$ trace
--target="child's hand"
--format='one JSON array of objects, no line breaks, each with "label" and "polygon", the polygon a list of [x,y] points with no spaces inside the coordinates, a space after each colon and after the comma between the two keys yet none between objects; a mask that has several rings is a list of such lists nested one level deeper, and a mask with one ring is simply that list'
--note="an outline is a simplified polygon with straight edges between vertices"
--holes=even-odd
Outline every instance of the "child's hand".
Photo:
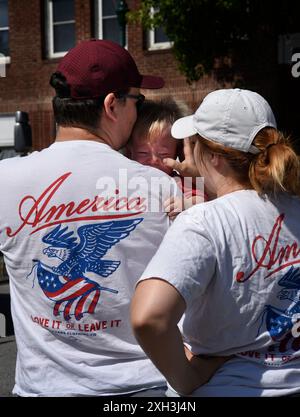
[{"label": "child's hand", "polygon": [[184,161],[180,162],[170,158],[163,159],[164,165],[177,171],[181,175],[185,177],[191,177],[195,178],[199,176],[199,172],[196,166],[193,153],[194,146],[190,139],[186,138],[184,141],[184,157],[185,157]]},{"label": "child's hand", "polygon": [[202,203],[205,201],[205,197],[202,195],[194,195],[187,198],[184,198],[184,209],[187,209],[197,204]]},{"label": "child's hand", "polygon": [[172,197],[166,200],[164,204],[164,208],[171,220],[174,220],[182,211],[187,209],[191,207],[196,204],[201,203],[204,201],[203,196],[192,196],[188,198]]},{"label": "child's hand", "polygon": [[182,212],[184,209],[184,199],[180,197],[171,197],[165,201],[164,206],[165,212],[167,213],[171,220],[174,220],[178,214]]}]

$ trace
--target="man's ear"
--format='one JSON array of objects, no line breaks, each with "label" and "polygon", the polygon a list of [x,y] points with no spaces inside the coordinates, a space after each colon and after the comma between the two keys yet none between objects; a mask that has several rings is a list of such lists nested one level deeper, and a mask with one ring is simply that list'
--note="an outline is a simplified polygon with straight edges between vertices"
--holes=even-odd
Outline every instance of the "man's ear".
[{"label": "man's ear", "polygon": [[117,120],[117,116],[116,111],[117,100],[114,94],[113,93],[109,93],[105,98],[104,100],[103,107],[106,114],[106,115],[110,120],[115,121]]}]

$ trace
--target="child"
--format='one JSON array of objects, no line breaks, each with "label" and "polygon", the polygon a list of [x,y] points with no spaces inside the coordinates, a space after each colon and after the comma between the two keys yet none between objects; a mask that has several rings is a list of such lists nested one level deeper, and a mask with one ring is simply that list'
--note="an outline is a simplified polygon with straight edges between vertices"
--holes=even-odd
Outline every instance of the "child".
[{"label": "child", "polygon": [[167,97],[158,101],[146,100],[139,114],[138,118],[127,146],[127,156],[131,159],[141,163],[142,164],[151,166],[161,170],[174,178],[184,195],[183,205],[181,199],[170,199],[165,202],[165,208],[171,218],[175,217],[183,209],[189,208],[192,205],[204,201],[204,194],[194,188],[190,179],[190,186],[186,186],[187,180],[183,178],[175,171],[165,163],[166,159],[170,160],[183,159],[183,148],[182,143],[171,136],[171,127],[175,120],[188,114],[188,108],[182,103],[175,102],[171,97]]}]

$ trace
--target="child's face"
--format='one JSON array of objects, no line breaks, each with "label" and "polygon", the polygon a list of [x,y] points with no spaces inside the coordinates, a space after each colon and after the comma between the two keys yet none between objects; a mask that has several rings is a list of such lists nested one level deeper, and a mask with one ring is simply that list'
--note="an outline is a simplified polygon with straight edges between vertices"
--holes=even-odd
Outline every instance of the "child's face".
[{"label": "child's face", "polygon": [[163,130],[161,134],[150,140],[146,137],[141,137],[135,132],[133,132],[131,146],[131,159],[141,163],[141,164],[150,166],[154,167],[163,171],[169,175],[172,173],[172,168],[166,167],[163,163],[163,159],[168,158],[176,159],[177,155],[177,143],[176,139],[172,138],[171,133],[171,127],[168,127]]}]

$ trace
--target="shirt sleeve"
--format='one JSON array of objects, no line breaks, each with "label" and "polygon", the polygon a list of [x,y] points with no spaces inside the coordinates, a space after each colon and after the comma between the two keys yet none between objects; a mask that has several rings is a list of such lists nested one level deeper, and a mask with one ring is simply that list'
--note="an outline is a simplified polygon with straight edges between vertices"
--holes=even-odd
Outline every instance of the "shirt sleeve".
[{"label": "shirt sleeve", "polygon": [[151,278],[159,278],[168,282],[176,288],[183,297],[187,304],[204,293],[214,275],[216,260],[215,251],[209,237],[209,235],[205,227],[204,217],[198,216],[196,221],[191,214],[190,216],[189,210],[180,214],[169,229],[156,253],[148,265],[139,281]]}]

